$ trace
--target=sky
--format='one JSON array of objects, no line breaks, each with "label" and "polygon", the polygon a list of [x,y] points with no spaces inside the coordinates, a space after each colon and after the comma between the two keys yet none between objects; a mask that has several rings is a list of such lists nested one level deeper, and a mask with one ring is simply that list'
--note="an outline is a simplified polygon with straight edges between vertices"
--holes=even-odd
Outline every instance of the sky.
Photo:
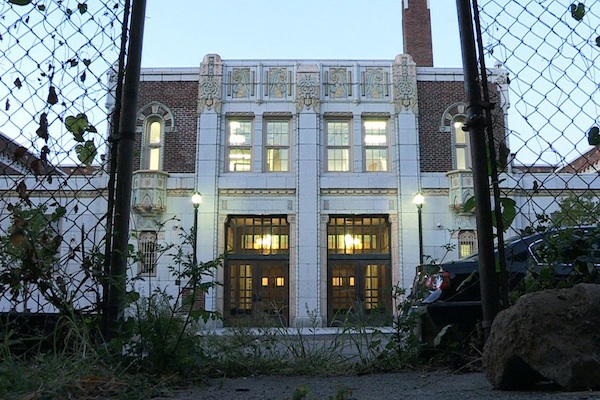
[{"label": "sky", "polygon": [[[401,19],[403,0],[212,0],[147,0],[142,67],[198,67],[206,54],[217,53],[225,60],[254,59],[301,59],[392,60],[403,51]],[[581,39],[595,36],[594,31],[598,24],[598,13],[591,4],[585,19],[578,24],[570,15],[566,4],[551,1],[533,5],[529,0],[513,1],[482,0],[482,21],[487,31],[488,61],[489,68],[499,59],[511,76],[511,107],[508,114],[511,148],[518,163],[545,163],[555,165],[574,159],[589,148],[585,132],[594,124],[598,114],[596,66],[597,49]],[[455,0],[429,0],[431,9],[434,67],[462,67],[462,62]]]},{"label": "sky", "polygon": [[[216,53],[226,60],[241,59],[334,59],[393,60],[396,55],[403,53],[401,12],[403,0],[179,0],[175,1],[147,0],[142,67],[198,67],[205,54]],[[458,24],[456,14],[456,0],[431,0],[431,9],[434,62],[435,67],[462,67],[459,43]]]}]

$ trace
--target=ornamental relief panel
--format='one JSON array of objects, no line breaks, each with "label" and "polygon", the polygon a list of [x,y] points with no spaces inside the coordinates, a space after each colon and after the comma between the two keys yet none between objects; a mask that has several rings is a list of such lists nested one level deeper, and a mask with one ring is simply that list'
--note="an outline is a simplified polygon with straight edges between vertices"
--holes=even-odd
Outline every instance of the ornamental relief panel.
[{"label": "ornamental relief panel", "polygon": [[363,96],[370,99],[383,99],[384,97],[389,95],[388,82],[388,74],[381,68],[367,67],[363,74],[362,78],[363,82]]},{"label": "ornamental relief panel", "polygon": [[233,68],[233,71],[228,72],[228,96],[235,98],[248,98],[254,95],[255,72],[250,70],[250,68]]},{"label": "ornamental relief panel", "polygon": [[344,67],[338,68],[330,68],[324,72],[325,88],[325,96],[329,96],[333,99],[346,99],[352,96],[352,84],[351,71]]},{"label": "ornamental relief panel", "polygon": [[214,109],[215,112],[220,113],[222,103],[221,98],[222,94],[221,91],[223,76],[223,67],[220,56],[214,54],[212,55],[206,55],[201,65],[201,69],[199,81],[199,91],[198,112]]},{"label": "ornamental relief panel", "polygon": [[291,94],[291,72],[286,69],[288,68],[271,68],[264,74],[266,75],[265,79],[267,87],[266,91],[268,96],[272,98],[285,98]]},{"label": "ornamental relief panel", "polygon": [[298,70],[296,77],[296,108],[298,112],[311,109],[315,112],[319,112],[320,108],[320,83],[318,66],[314,65],[315,66],[301,66]]},{"label": "ornamental relief panel", "polygon": [[405,54],[396,56],[393,67],[394,104],[396,112],[400,112],[406,110],[410,110],[416,114],[418,113],[416,69],[416,65],[410,55],[403,55]]}]

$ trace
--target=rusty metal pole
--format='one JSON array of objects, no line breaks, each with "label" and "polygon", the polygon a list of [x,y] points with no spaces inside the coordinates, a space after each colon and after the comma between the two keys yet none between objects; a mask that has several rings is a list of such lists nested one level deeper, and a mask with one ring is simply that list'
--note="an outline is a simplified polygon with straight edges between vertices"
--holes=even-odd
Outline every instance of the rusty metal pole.
[{"label": "rusty metal pole", "polygon": [[492,221],[492,217],[485,132],[485,118],[481,95],[481,90],[473,25],[473,21],[470,0],[457,0],[457,9],[462,53],[465,91],[467,107],[467,119],[466,128],[468,128],[471,147],[472,167],[474,187],[476,223],[480,265],[479,270],[483,320],[482,325],[485,338],[489,336],[490,329],[492,322],[499,310],[499,296],[496,275]]},{"label": "rusty metal pole", "polygon": [[131,211],[131,195],[137,107],[138,99],[146,0],[134,0],[132,5],[129,46],[123,91],[122,113],[117,151],[117,174],[115,207],[113,232],[115,236],[111,255],[111,267],[110,271],[106,321],[108,339],[119,336],[124,312],[126,295],[126,277],[128,256],[129,232],[129,222]]}]

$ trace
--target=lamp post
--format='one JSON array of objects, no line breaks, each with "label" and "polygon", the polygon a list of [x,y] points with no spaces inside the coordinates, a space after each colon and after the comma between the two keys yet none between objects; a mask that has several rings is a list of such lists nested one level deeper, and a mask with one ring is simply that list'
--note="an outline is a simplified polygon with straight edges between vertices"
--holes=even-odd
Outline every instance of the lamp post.
[{"label": "lamp post", "polygon": [[191,199],[194,209],[194,216],[193,239],[193,267],[195,268],[197,265],[197,241],[198,219],[198,208],[202,201],[202,196],[199,192],[195,191]]},{"label": "lamp post", "polygon": [[422,224],[422,207],[424,203],[425,197],[419,192],[413,197],[413,203],[417,206],[418,220],[418,228],[419,250],[419,265],[423,265],[424,260],[423,251],[423,247]]}]

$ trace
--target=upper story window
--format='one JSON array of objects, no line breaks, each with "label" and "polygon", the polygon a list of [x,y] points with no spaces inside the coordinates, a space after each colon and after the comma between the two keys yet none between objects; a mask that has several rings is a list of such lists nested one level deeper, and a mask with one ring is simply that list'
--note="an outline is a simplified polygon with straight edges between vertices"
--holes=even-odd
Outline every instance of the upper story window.
[{"label": "upper story window", "polygon": [[468,132],[464,131],[463,129],[465,121],[464,117],[458,116],[453,119],[452,124],[452,129],[454,142],[455,156],[455,165],[456,169],[460,170],[471,169],[471,161],[470,146]]},{"label": "upper story window", "polygon": [[136,132],[141,138],[140,169],[149,170],[165,170],[164,159],[165,137],[170,133],[176,131],[173,114],[166,105],[158,102],[152,102],[147,104],[139,110],[137,117],[136,128]]},{"label": "upper story window", "polygon": [[266,120],[265,123],[266,127],[265,128],[265,171],[270,172],[285,172],[289,171],[289,156],[290,120]]},{"label": "upper story window", "polygon": [[147,120],[146,125],[144,143],[143,168],[149,170],[162,170],[162,156],[163,134],[163,123],[159,118],[153,117]]},{"label": "upper story window", "polygon": [[252,159],[252,120],[236,120],[227,120],[228,167],[228,172],[247,172],[251,171]]},{"label": "upper story window", "polygon": [[326,150],[327,166],[326,170],[329,172],[346,172],[350,170],[350,120],[342,121],[326,121]]},{"label": "upper story window", "polygon": [[363,123],[363,131],[365,170],[370,172],[373,171],[388,171],[389,166],[388,135],[388,120],[365,120]]}]

